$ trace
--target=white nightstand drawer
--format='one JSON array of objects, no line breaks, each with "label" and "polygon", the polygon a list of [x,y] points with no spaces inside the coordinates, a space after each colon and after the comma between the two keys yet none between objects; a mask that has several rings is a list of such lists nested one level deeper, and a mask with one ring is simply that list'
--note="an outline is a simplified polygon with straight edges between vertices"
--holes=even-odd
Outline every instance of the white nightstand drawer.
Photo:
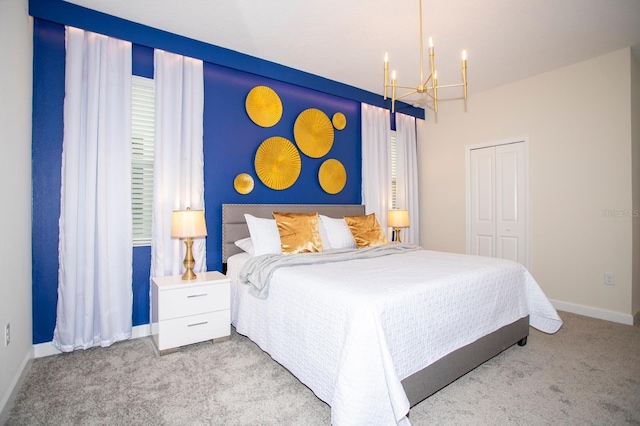
[{"label": "white nightstand drawer", "polygon": [[183,288],[169,289],[159,292],[158,315],[158,320],[160,321],[201,314],[209,312],[229,309],[230,291],[229,281],[215,284],[192,286]]},{"label": "white nightstand drawer", "polygon": [[168,348],[173,348],[230,335],[230,310],[223,310],[225,311],[212,312],[204,314],[162,321],[159,324],[159,331],[158,335],[154,335],[159,350],[164,350]]},{"label": "white nightstand drawer", "polygon": [[202,273],[198,273],[197,279],[185,281],[180,275],[153,278],[151,282],[151,295],[150,314],[152,334],[155,343],[161,354],[170,352],[182,346],[217,338],[216,342],[227,339],[230,334],[230,280],[224,275],[216,271],[209,271]]}]

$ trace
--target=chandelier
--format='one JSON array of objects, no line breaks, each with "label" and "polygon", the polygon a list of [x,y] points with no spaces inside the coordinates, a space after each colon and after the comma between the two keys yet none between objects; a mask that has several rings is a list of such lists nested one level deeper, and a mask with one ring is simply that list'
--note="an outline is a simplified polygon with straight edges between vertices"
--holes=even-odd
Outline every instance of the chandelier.
[{"label": "chandelier", "polygon": [[[391,80],[389,83],[389,62],[388,54],[385,52],[384,63],[384,100],[388,99],[388,89],[391,88],[392,112],[395,112],[395,103],[396,101],[417,93],[426,95],[432,99],[433,103],[432,109],[437,113],[438,111],[438,89],[462,86],[464,99],[467,99],[467,63],[466,50],[462,50],[462,83],[443,85],[438,85],[437,80],[437,72],[435,68],[433,40],[429,36],[429,55],[430,73],[425,79],[424,75],[423,40],[422,7],[422,0],[419,3],[420,29],[420,84],[417,86],[405,86],[396,84],[396,71],[394,70],[391,75]],[[396,96],[397,89],[408,89],[409,92]]]}]

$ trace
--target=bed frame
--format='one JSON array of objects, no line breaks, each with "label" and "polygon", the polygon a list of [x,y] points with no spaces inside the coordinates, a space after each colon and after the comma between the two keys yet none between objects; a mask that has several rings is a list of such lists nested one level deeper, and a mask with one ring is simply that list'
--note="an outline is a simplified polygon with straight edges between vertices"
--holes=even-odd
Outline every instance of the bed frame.
[{"label": "bed frame", "polygon": [[[527,316],[449,354],[425,368],[402,380],[402,384],[411,406],[413,406],[516,343],[522,347],[526,344],[529,331],[529,317]],[[233,244],[236,240],[248,237],[249,233],[244,216],[245,212],[263,218],[272,218],[272,211],[287,212],[316,212],[330,217],[339,218],[344,216],[365,214],[365,209],[362,205],[290,204],[222,204],[222,245],[223,263],[225,271],[227,259],[232,255],[242,251]]]}]

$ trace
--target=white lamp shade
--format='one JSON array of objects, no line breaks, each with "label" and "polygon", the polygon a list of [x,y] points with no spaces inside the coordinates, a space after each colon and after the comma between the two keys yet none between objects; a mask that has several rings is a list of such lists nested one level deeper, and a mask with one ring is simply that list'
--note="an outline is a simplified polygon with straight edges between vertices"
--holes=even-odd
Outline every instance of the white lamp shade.
[{"label": "white lamp shade", "polygon": [[204,210],[192,210],[188,209],[186,210],[179,210],[173,211],[171,235],[172,238],[202,238],[207,236],[207,232],[204,214]]},{"label": "white lamp shade", "polygon": [[395,209],[393,210],[389,210],[388,215],[388,226],[391,227],[398,228],[409,227],[409,217],[408,210]]}]

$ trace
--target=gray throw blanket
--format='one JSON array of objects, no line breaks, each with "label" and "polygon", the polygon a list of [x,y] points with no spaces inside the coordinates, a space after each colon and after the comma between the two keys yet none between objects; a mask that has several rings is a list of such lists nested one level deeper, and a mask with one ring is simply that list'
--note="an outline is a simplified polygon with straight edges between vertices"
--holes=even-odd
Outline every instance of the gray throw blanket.
[{"label": "gray throw blanket", "polygon": [[249,292],[258,298],[265,299],[268,294],[271,278],[275,271],[281,268],[315,264],[321,264],[348,261],[358,259],[366,259],[398,254],[421,249],[420,247],[414,245],[401,243],[392,243],[387,245],[358,249],[343,249],[314,253],[306,253],[291,255],[269,254],[251,257],[244,265],[240,274],[240,283],[251,285]]}]

